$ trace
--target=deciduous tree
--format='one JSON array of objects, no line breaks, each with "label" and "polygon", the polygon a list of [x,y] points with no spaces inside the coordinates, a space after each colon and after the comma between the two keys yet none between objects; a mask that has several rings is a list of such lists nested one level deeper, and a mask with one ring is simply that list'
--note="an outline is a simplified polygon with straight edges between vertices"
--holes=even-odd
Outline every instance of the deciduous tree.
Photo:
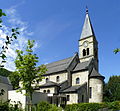
[{"label": "deciduous tree", "polygon": [[20,50],[16,50],[17,54],[17,57],[15,61],[16,69],[16,73],[15,75],[19,76],[19,79],[21,80],[19,80],[22,86],[18,91],[20,91],[25,90],[26,92],[26,94],[24,94],[30,98],[30,105],[32,102],[32,95],[34,91],[34,87],[33,86],[37,83],[42,80],[42,75],[45,74],[46,70],[47,70],[45,66],[46,65],[43,65],[36,67],[38,60],[38,56],[37,58],[36,54],[33,54],[33,49],[32,49],[34,45],[34,41],[28,40],[27,49],[26,47],[26,52],[24,52]]}]

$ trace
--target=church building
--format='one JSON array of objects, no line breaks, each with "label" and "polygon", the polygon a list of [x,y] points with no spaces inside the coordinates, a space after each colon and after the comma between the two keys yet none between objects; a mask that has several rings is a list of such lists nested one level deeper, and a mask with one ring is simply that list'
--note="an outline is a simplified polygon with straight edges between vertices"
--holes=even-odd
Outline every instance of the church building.
[{"label": "church building", "polygon": [[[87,103],[91,102],[95,102],[99,103],[102,102],[103,98],[103,86],[105,77],[100,74],[99,72],[99,68],[98,49],[98,42],[95,36],[95,35],[90,19],[88,11],[88,9],[86,9],[86,14],[84,23],[82,31],[79,42],[79,53],[76,53],[71,57],[61,60],[51,63],[47,64],[46,66],[47,70],[46,74],[42,75],[44,76],[44,79],[39,83],[40,85],[38,90],[37,88],[37,91],[42,92],[48,94],[49,100],[50,98],[51,103],[60,101],[60,100],[64,102],[65,99],[66,103],[67,104],[71,104],[76,103],[87,102]],[[58,100],[58,98],[59,98],[61,99]],[[56,98],[57,98],[57,99],[53,99]]]}]

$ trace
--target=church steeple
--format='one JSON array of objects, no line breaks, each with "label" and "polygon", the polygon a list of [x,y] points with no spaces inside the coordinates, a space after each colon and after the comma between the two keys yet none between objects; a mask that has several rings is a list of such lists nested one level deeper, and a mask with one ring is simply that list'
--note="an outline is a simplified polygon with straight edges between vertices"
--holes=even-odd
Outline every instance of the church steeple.
[{"label": "church steeple", "polygon": [[86,15],[85,20],[82,31],[80,39],[81,39],[91,36],[95,36],[94,33],[94,32],[90,19],[88,11],[88,8],[86,6]]},{"label": "church steeple", "polygon": [[98,68],[98,43],[95,36],[93,28],[91,22],[88,11],[88,8],[86,8],[86,14],[84,23],[81,35],[79,42],[79,52],[80,62],[82,62],[89,61],[92,57],[96,63],[95,64],[97,70]]}]

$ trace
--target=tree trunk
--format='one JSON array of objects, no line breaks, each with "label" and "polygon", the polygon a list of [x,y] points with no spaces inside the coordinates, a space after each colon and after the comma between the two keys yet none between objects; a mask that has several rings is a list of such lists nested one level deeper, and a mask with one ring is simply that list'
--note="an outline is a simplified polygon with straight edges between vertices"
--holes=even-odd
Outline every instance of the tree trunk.
[{"label": "tree trunk", "polygon": [[28,105],[28,111],[32,111],[32,94],[30,93]]}]

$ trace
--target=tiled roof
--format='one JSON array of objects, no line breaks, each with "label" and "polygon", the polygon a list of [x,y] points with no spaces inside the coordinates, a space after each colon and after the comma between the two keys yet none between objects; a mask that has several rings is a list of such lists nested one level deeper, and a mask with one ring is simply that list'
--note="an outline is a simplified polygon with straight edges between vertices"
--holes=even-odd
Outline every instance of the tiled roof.
[{"label": "tiled roof", "polygon": [[77,65],[73,71],[73,72],[75,71],[84,70],[82,69],[87,69],[87,68],[89,65],[90,61],[84,61],[86,62],[78,63]]},{"label": "tiled roof", "polygon": [[50,81],[49,81],[44,84],[38,87],[41,87],[39,88],[45,87],[58,86],[58,84],[54,82]]},{"label": "tiled roof", "polygon": [[85,83],[81,85],[72,86],[60,92],[63,93],[76,92],[77,90],[86,85],[86,83]]},{"label": "tiled roof", "polygon": [[68,66],[70,61],[71,61],[72,57],[69,57],[69,58],[58,61],[51,63],[46,65],[46,67],[48,71],[45,73],[48,74],[53,73],[61,71],[65,71]]},{"label": "tiled roof", "polygon": [[[55,62],[51,63],[46,65],[47,70],[46,74],[49,74],[58,72],[67,70],[68,67],[75,56],[71,57],[70,57],[66,59],[65,59]],[[78,63],[73,70],[73,72],[75,71],[84,70],[82,69],[87,69],[87,68],[89,65],[91,61],[91,59],[88,61],[80,63],[78,61]]]}]

